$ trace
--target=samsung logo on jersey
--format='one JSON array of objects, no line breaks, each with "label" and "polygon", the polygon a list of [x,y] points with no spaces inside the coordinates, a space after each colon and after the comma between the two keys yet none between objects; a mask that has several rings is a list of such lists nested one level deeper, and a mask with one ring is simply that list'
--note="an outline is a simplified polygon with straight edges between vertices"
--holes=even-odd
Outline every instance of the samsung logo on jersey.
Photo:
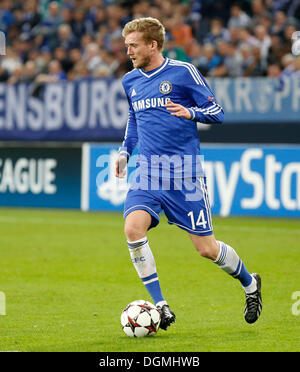
[{"label": "samsung logo on jersey", "polygon": [[151,108],[162,107],[166,105],[170,99],[171,98],[167,98],[161,97],[163,98],[155,98],[157,97],[154,98],[144,99],[132,102],[132,105],[135,112],[138,111]]}]

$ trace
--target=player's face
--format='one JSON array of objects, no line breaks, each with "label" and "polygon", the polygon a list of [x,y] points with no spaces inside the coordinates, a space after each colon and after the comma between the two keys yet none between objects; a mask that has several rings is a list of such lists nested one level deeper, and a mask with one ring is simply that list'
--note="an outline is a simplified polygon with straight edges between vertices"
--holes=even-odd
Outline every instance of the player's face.
[{"label": "player's face", "polygon": [[147,71],[147,67],[150,63],[153,50],[152,44],[148,44],[143,40],[141,32],[134,31],[125,37],[125,44],[127,48],[127,53],[132,61],[134,68],[141,68]]}]

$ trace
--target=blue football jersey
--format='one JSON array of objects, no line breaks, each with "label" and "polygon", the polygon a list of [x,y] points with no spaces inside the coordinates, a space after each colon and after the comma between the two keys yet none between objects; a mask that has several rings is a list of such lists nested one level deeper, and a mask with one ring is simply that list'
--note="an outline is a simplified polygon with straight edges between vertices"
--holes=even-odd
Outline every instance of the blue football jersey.
[{"label": "blue football jersey", "polygon": [[[155,156],[160,160],[164,157],[169,158],[176,156],[181,159],[190,157],[194,167],[200,154],[200,145],[197,127],[197,122],[206,123],[221,123],[224,118],[224,113],[222,108],[217,102],[211,90],[202,75],[192,64],[165,58],[164,63],[156,69],[148,72],[138,69],[132,70],[123,77],[122,82],[129,104],[129,112],[125,135],[120,154],[125,154],[129,157],[137,145],[140,158],[150,163],[152,158],[152,167],[156,165]],[[169,100],[188,108],[191,114],[191,120],[174,116],[164,107]]]}]

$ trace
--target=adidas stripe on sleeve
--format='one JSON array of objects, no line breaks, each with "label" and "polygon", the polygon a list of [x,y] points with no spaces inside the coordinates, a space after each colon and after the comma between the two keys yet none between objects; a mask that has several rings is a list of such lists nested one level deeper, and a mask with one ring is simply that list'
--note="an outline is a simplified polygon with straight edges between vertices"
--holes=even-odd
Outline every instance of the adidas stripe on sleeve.
[{"label": "adidas stripe on sleeve", "polygon": [[222,107],[217,103],[213,93],[196,67],[189,63],[172,60],[169,61],[170,65],[181,67],[184,71],[184,86],[186,90],[186,93],[191,99],[194,102],[195,106],[188,107],[191,114],[191,120],[198,122],[205,123],[221,123],[224,119],[224,113]]}]

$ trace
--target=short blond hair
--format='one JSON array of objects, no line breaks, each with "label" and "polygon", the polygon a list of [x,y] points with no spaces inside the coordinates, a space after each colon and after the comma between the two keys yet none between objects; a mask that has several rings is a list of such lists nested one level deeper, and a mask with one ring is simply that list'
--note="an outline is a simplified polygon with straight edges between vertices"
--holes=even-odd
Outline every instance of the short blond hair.
[{"label": "short blond hair", "polygon": [[136,31],[143,33],[143,39],[147,44],[154,40],[157,42],[158,48],[161,51],[163,47],[165,39],[165,29],[161,22],[157,19],[150,17],[146,17],[142,18],[138,18],[131,21],[126,24],[122,32],[122,35],[124,38],[129,34]]}]

